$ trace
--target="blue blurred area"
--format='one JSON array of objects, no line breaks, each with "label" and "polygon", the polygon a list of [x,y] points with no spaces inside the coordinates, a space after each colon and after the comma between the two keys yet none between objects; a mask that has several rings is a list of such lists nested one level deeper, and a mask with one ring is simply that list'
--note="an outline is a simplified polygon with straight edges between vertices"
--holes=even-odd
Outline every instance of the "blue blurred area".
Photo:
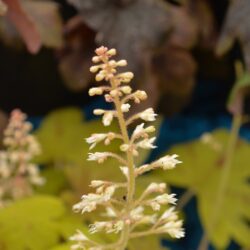
[{"label": "blue blurred area", "polygon": [[[230,86],[226,83],[221,83],[210,81],[199,81],[197,85],[190,103],[181,113],[173,117],[164,119],[160,129],[158,138],[156,144],[159,146],[153,151],[148,160],[151,161],[158,157],[161,153],[165,151],[175,144],[181,143],[196,139],[205,132],[220,128],[230,128],[231,124],[231,116],[226,112],[225,105]],[[173,250],[196,250],[203,232],[202,229],[197,212],[197,206],[195,198],[193,198],[184,209],[186,215],[185,226],[187,235],[184,239],[174,242],[163,240],[163,244],[170,247]],[[94,101],[82,109],[87,120],[95,119],[92,113],[94,108],[110,108],[110,105],[106,104],[101,98],[95,98]],[[241,129],[241,136],[250,141],[250,129],[246,126]],[[30,119],[35,128],[39,127],[42,117],[38,117]],[[232,242],[228,250],[238,250],[241,248]],[[180,197],[184,190],[174,188],[174,192]],[[210,247],[210,250],[214,249]]]}]

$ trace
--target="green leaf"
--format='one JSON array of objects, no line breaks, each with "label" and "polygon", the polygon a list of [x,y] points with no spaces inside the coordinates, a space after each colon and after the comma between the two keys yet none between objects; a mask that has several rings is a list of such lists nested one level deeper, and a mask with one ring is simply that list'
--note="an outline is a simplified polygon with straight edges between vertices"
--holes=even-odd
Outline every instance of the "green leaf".
[{"label": "green leaf", "polygon": [[48,196],[37,196],[13,203],[10,207],[5,208],[0,211],[0,249],[5,250],[45,250],[52,246],[57,244],[60,240],[59,220],[65,213],[65,208],[61,201],[55,198]]},{"label": "green leaf", "polygon": [[244,104],[244,100],[246,93],[246,92],[250,90],[250,74],[247,72],[246,72],[237,80],[230,94],[227,106],[229,111],[234,114],[243,114]]},{"label": "green leaf", "polygon": [[3,250],[47,250],[59,245],[63,242],[68,242],[69,237],[74,234],[77,229],[87,232],[87,226],[84,226],[81,221],[81,217],[68,213],[62,201],[52,196],[38,195],[33,197],[19,201],[4,209],[0,210],[0,249]]},{"label": "green leaf", "polygon": [[42,171],[42,175],[46,181],[45,184],[36,188],[36,192],[43,194],[57,195],[60,194],[61,191],[67,187],[67,180],[65,174],[61,170],[54,168],[50,168]]},{"label": "green leaf", "polygon": [[[39,141],[42,147],[42,154],[40,158],[38,158],[38,163],[49,163],[51,162],[57,165],[74,164],[80,165],[84,164],[84,159],[86,159],[89,148],[88,144],[85,142],[85,138],[89,137],[93,133],[99,133],[111,131],[116,132],[118,131],[118,126],[114,123],[109,127],[103,127],[100,121],[90,121],[88,122],[84,121],[84,116],[81,110],[77,108],[67,108],[63,109],[57,110],[48,115],[43,121],[41,126],[38,130],[36,134]],[[117,143],[112,143],[111,146],[105,146],[105,149],[111,151],[117,151],[119,148]],[[95,149],[96,151],[100,150],[104,150],[103,146],[98,145]]]},{"label": "green leaf", "polygon": [[[218,213],[218,220],[216,226],[211,230],[210,226],[211,218],[215,205],[216,197],[220,183],[223,169],[223,163],[225,159],[224,150],[218,152],[212,148],[198,140],[189,143],[176,146],[172,148],[170,153],[178,154],[183,163],[174,170],[162,173],[162,171],[155,173],[158,177],[163,179],[172,185],[189,189],[194,192],[197,198],[198,206],[198,211],[203,225],[210,236],[212,243],[219,249],[226,249],[230,241],[234,240],[242,246],[246,248],[250,248],[250,229],[246,221],[250,219],[250,186],[248,181],[250,176],[249,159],[250,145],[245,141],[239,139],[233,160],[229,181],[227,184],[225,196],[222,201],[221,209]],[[229,137],[228,132],[224,130],[217,130],[212,135],[214,140],[220,143],[223,149],[225,148]]]}]

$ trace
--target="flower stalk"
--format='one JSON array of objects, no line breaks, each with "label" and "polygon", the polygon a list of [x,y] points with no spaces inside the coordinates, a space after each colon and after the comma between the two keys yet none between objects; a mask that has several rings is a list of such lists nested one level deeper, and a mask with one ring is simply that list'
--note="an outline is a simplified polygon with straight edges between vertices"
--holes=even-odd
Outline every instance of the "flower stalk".
[{"label": "flower stalk", "polygon": [[32,124],[26,121],[26,115],[19,110],[14,110],[11,114],[9,123],[4,132],[4,138],[3,142],[5,149],[0,151],[0,207],[5,206],[15,200],[31,195],[33,190],[33,187],[43,185],[45,180],[40,175],[39,167],[32,162],[33,157],[39,155],[41,150],[39,144],[34,136],[30,134],[32,129]]},{"label": "flower stalk", "polygon": [[[155,137],[150,138],[149,134],[156,130],[153,126],[144,127],[144,123],[137,126],[131,135],[128,133],[128,126],[138,119],[148,122],[155,120],[156,115],[151,107],[126,119],[124,114],[128,112],[133,102],[137,104],[146,99],[147,95],[144,91],[138,90],[133,92],[131,87],[128,85],[134,76],[132,72],[120,72],[119,67],[123,67],[127,65],[126,59],[117,61],[110,58],[116,55],[116,49],[108,49],[102,46],[96,50],[96,56],[92,57],[95,65],[90,68],[91,72],[96,74],[96,81],[104,81],[108,84],[98,87],[92,88],[88,91],[90,96],[99,95],[104,95],[106,101],[114,104],[114,110],[106,110],[98,109],[94,110],[94,115],[102,115],[102,121],[104,126],[109,126],[115,118],[119,122],[120,134],[116,134],[112,132],[106,133],[94,134],[85,140],[90,144],[90,149],[93,149],[97,143],[103,143],[106,145],[117,139],[121,141],[120,147],[121,155],[116,154],[112,152],[100,152],[90,153],[88,160],[95,161],[101,163],[109,157],[116,158],[121,165],[120,169],[126,180],[124,183],[116,183],[112,181],[93,180],[90,186],[96,189],[95,193],[91,193],[82,196],[81,201],[72,208],[77,212],[92,212],[99,206],[103,207],[106,211],[105,215],[107,220],[96,222],[90,226],[90,233],[102,232],[119,234],[117,241],[111,244],[101,244],[94,242],[81,232],[77,230],[77,234],[70,238],[76,243],[72,246],[72,250],[81,249],[98,250],[107,249],[124,250],[128,245],[130,239],[150,235],[167,233],[174,238],[179,238],[184,237],[184,231],[182,227],[182,221],[178,219],[175,209],[176,199],[174,194],[166,194],[166,183],[151,183],[139,197],[135,197],[136,179],[144,173],[156,169],[171,169],[181,162],[176,159],[177,155],[165,156],[152,163],[140,166],[135,166],[135,157],[138,157],[140,149],[148,149],[155,148],[154,143]],[[116,191],[121,188],[126,190],[126,194],[123,201],[117,197]],[[167,206],[166,212],[162,212],[162,206]],[[151,213],[145,212],[147,208],[151,208]]]}]

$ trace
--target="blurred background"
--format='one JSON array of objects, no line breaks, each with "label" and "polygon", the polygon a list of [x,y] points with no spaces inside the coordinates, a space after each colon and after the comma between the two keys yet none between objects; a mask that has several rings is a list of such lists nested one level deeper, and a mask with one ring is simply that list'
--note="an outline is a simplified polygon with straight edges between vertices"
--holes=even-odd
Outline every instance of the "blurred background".
[{"label": "blurred background", "polygon": [[[250,101],[247,94],[250,83],[248,73],[250,69],[250,2],[246,0],[108,0],[0,0],[0,130],[1,138],[8,119],[8,114],[17,107],[27,114],[35,129],[34,131],[41,143],[43,152],[37,160],[48,179],[46,187],[37,193],[59,197],[70,211],[71,204],[87,191],[88,183],[92,176],[102,175],[84,167],[88,164],[85,160],[88,150],[83,140],[92,132],[100,131],[101,127],[91,114],[94,107],[108,107],[102,98],[90,98],[87,93],[90,86],[96,85],[93,76],[89,71],[95,48],[101,45],[117,48],[119,58],[128,60],[128,69],[134,72],[136,76],[132,84],[135,89],[144,89],[149,95],[147,102],[133,108],[134,113],[152,106],[160,116],[160,122],[156,124],[158,137],[157,144],[158,148],[144,155],[140,161],[151,161],[162,154],[170,151],[177,152],[184,163],[181,168],[189,168],[187,172],[181,170],[162,177],[166,181],[181,200],[182,214],[187,235],[184,239],[174,242],[164,238],[158,239],[166,248],[176,250],[204,250],[209,248],[199,248],[201,240],[204,236],[209,235],[210,249],[250,250],[250,194],[249,190],[250,172],[249,155],[250,125],[249,121]],[[237,160],[233,167],[228,185],[233,190],[227,190],[225,202],[220,212],[221,217],[220,226],[209,233],[209,212],[213,206],[223,170],[219,163],[214,167],[214,156],[218,152],[202,142],[201,138],[204,133],[209,133],[213,141],[226,147],[230,132],[232,117],[240,114],[227,108],[228,101],[240,78],[234,65],[237,61],[242,62],[245,80],[244,88],[236,93],[244,94],[240,115],[245,118],[240,131],[241,139],[235,153]],[[3,240],[0,233],[0,249],[5,250],[55,250],[65,249],[66,239],[65,233],[55,242],[41,246],[37,243],[28,244],[24,243],[19,247],[11,245],[12,237],[8,236],[9,241]],[[244,173],[238,178],[238,171]],[[44,237],[38,233],[34,237]],[[158,173],[154,178],[161,178]]]}]

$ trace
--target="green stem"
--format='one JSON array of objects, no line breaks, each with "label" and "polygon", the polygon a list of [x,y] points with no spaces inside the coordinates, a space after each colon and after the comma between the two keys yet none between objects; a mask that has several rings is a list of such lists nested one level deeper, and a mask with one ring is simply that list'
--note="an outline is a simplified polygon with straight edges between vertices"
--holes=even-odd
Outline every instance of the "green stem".
[{"label": "green stem", "polygon": [[[212,212],[212,216],[208,230],[210,233],[216,225],[218,219],[220,215],[220,211],[223,204],[224,198],[226,193],[228,181],[229,181],[233,158],[234,154],[241,125],[242,116],[238,114],[234,115],[228,145],[226,152],[225,159],[222,172],[218,190],[217,195],[215,200],[215,204],[214,208]],[[209,243],[208,239],[208,235],[205,233],[202,238],[200,244],[198,248],[198,250],[207,250],[208,248]]]},{"label": "green stem", "polygon": [[[134,160],[132,152],[128,150],[127,153],[127,160],[129,173],[128,182],[128,186],[126,204],[126,212],[128,215],[130,211],[133,203],[133,198],[135,190],[135,181],[134,164]],[[116,108],[118,121],[123,139],[125,144],[129,144],[130,142],[126,122],[122,111],[121,108],[122,103],[118,96],[117,95],[114,99],[114,103]],[[129,225],[125,225],[123,232],[122,232],[120,240],[121,244],[118,250],[122,250],[126,248],[129,239],[129,235],[130,229]],[[112,89],[116,89],[116,84],[113,79],[111,82]]]}]

